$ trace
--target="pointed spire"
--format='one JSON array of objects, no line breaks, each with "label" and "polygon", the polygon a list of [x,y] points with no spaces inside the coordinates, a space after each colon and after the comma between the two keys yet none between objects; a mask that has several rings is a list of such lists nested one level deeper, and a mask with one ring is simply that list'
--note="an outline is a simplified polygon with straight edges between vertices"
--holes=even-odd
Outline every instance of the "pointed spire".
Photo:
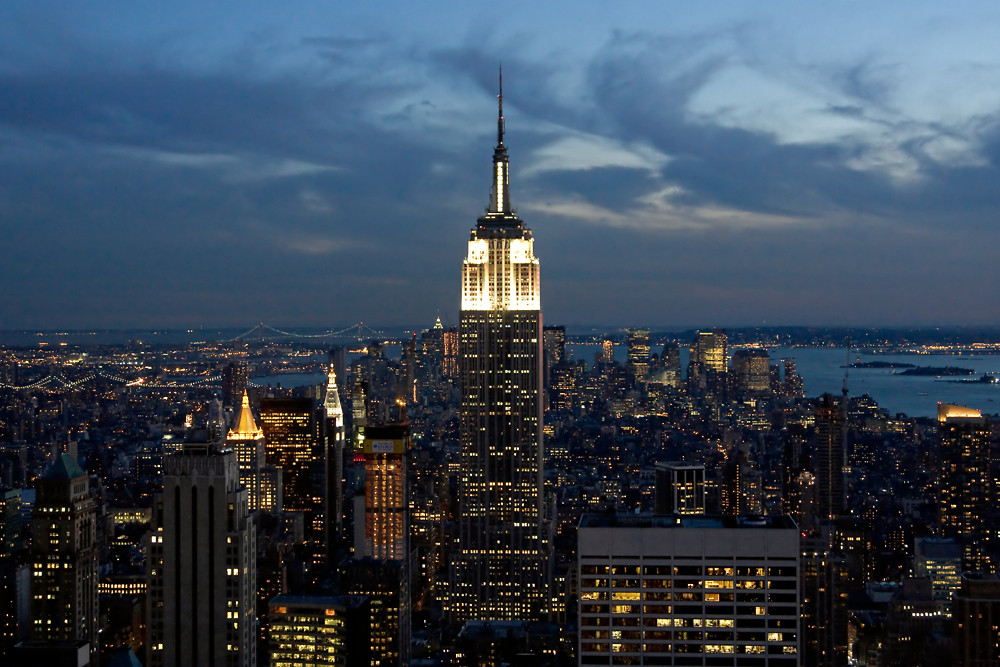
[{"label": "pointed spire", "polygon": [[503,142],[505,131],[505,123],[503,113],[502,68],[499,73],[498,108],[497,143],[494,153],[493,182],[491,190],[491,201],[487,211],[488,217],[492,217],[496,214],[500,214],[499,220],[508,220],[513,218],[510,204],[509,187],[509,160],[506,147]]},{"label": "pointed spire", "polygon": [[228,439],[252,439],[263,436],[262,431],[256,424],[249,402],[248,393],[244,391],[240,416],[236,426],[228,433]]},{"label": "pointed spire", "polygon": [[502,65],[499,70],[498,115],[498,146],[502,146],[505,129],[503,114],[503,104],[502,81]]},{"label": "pointed spire", "polygon": [[343,418],[342,406],[339,397],[339,393],[336,382],[336,374],[332,363],[328,373],[328,381],[324,405],[327,418]]}]

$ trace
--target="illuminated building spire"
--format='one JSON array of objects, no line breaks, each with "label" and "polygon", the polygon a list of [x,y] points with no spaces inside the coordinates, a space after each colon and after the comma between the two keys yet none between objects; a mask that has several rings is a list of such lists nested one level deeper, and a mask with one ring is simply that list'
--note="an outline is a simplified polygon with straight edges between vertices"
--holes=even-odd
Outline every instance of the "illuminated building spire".
[{"label": "illuminated building spire", "polygon": [[487,219],[495,219],[496,217],[517,219],[510,204],[509,183],[509,159],[506,147],[503,142],[505,126],[503,114],[502,69],[499,76],[498,110],[497,143],[493,159],[493,181],[490,205],[487,210]]},{"label": "illuminated building spire", "polygon": [[328,375],[328,381],[324,404],[327,417],[341,420],[342,426],[343,414],[342,407],[336,382],[336,378],[335,369],[331,363]]},{"label": "illuminated building spire", "polygon": [[242,399],[242,405],[239,419],[235,428],[230,431],[228,437],[231,440],[252,440],[263,435],[262,430],[257,426],[250,407],[248,395],[245,390]]}]

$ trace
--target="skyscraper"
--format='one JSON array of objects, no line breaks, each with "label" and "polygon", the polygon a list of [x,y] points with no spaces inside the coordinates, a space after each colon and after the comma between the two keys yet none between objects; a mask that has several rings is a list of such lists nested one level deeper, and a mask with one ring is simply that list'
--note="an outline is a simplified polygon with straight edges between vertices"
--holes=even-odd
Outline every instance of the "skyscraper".
[{"label": "skyscraper", "polygon": [[750,521],[718,516],[682,517],[602,514],[584,516],[579,525],[577,554],[579,655],[580,665],[749,665],[798,667],[800,647],[799,531],[792,520],[780,515]]},{"label": "skyscraper", "polygon": [[462,446],[460,461],[458,550],[453,562],[450,613],[453,620],[532,619],[545,610],[547,596],[545,546],[542,530],[542,334],[538,260],[534,257],[532,235],[512,208],[509,190],[509,162],[503,134],[502,87],[499,99],[498,139],[493,158],[493,183],[489,207],[471,232],[467,256],[463,264],[460,324],[460,351]]},{"label": "skyscraper", "polygon": [[32,564],[31,593],[32,638],[41,641],[89,641],[92,661],[97,655],[99,647],[98,632],[98,556],[96,540],[96,503],[90,493],[88,476],[73,457],[63,453],[44,476],[38,480],[36,503],[32,513],[34,533],[31,549]]},{"label": "skyscraper", "polygon": [[256,664],[256,537],[248,507],[248,495],[240,480],[239,464],[233,451],[214,442],[190,442],[178,453],[165,457],[163,492],[154,500],[153,523],[149,560],[149,632],[150,664],[154,666],[208,665],[249,666]]},{"label": "skyscraper", "polygon": [[328,381],[324,402],[324,409],[326,422],[324,432],[327,442],[327,505],[326,509],[327,519],[327,539],[328,549],[332,554],[342,536],[344,509],[344,501],[343,480],[345,428],[344,423],[344,415],[339,395],[336,377],[336,362],[332,358],[328,376]]},{"label": "skyscraper", "polygon": [[941,529],[944,536],[955,538],[962,546],[964,571],[986,573],[993,571],[986,551],[989,534],[986,518],[990,516],[992,493],[990,471],[990,427],[979,411],[954,405],[939,404],[938,409],[941,437],[941,458],[940,501]]},{"label": "skyscraper", "polygon": [[261,400],[261,425],[264,433],[266,458],[268,464],[278,467],[282,470],[282,501],[284,510],[304,512],[304,521],[308,540],[317,546],[325,540],[323,511],[326,498],[326,449],[321,433],[320,416],[321,412],[313,398],[271,398]]},{"label": "skyscraper", "polygon": [[645,380],[649,368],[650,356],[649,329],[629,329],[627,335],[627,370],[631,384]]},{"label": "skyscraper", "polygon": [[248,396],[244,390],[241,410],[237,423],[227,436],[227,443],[235,451],[239,465],[241,482],[247,490],[250,511],[255,511],[262,508],[262,471],[265,461],[265,448],[263,432],[257,425],[250,408]]},{"label": "skyscraper", "polygon": [[410,446],[409,426],[405,423],[377,426],[368,426],[357,453],[364,456],[365,474],[365,486],[363,526],[356,526],[356,534],[362,539],[355,546],[356,557],[369,556],[377,560],[404,560],[409,552],[408,508],[406,480],[407,476],[407,451]]},{"label": "skyscraper", "polygon": [[725,330],[714,330],[710,332],[697,332],[695,338],[691,343],[688,371],[688,382],[694,390],[706,390],[717,393],[724,393],[726,388],[728,364],[727,349],[727,336]]},{"label": "skyscraper", "polygon": [[817,492],[817,514],[822,519],[836,518],[844,512],[844,418],[842,407],[831,394],[826,393],[821,397],[815,413],[816,435],[816,446],[814,455]]}]

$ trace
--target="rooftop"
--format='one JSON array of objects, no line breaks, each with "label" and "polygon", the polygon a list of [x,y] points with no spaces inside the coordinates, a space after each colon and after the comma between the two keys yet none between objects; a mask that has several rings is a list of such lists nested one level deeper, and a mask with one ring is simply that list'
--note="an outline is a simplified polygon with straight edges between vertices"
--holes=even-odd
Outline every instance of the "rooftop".
[{"label": "rooftop", "polygon": [[606,528],[611,527],[634,528],[652,528],[743,529],[759,529],[763,528],[782,529],[798,529],[792,518],[785,515],[778,515],[758,517],[737,517],[721,515],[712,515],[656,516],[649,514],[591,514],[581,517],[580,528]]}]

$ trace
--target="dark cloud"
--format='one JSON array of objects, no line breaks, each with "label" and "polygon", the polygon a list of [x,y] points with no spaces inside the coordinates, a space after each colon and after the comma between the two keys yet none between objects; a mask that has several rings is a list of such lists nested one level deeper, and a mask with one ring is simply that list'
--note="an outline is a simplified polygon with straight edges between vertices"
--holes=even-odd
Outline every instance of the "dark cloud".
[{"label": "dark cloud", "polygon": [[[532,36],[470,38],[467,46],[416,45],[380,36],[303,36],[299,64],[261,71],[257,66],[271,42],[249,46],[225,66],[171,67],[163,54],[130,59],[84,48],[74,66],[22,62],[8,45],[0,65],[0,220],[10,250],[0,266],[0,307],[7,327],[245,325],[249,318],[283,324],[430,323],[438,312],[455,322],[460,268],[467,232],[487,202],[494,121],[488,110],[495,94],[498,61],[503,60],[514,195],[537,239],[547,322],[698,326],[773,322],[849,324],[995,322],[997,273],[988,251],[994,244],[1000,135],[994,118],[974,119],[971,130],[941,127],[915,133],[915,120],[890,113],[895,71],[870,58],[827,76],[836,92],[824,112],[881,125],[887,136],[913,132],[894,148],[915,165],[916,176],[907,182],[880,168],[858,168],[874,149],[864,137],[790,144],[769,133],[690,114],[691,101],[736,57],[748,25],[691,35],[614,34],[586,60],[574,64],[582,85],[566,85],[567,53],[539,62],[515,47]],[[670,158],[647,166],[537,167],[544,148],[566,137],[599,136],[611,145],[647,147]],[[577,220],[544,212],[537,205],[566,199],[642,220]],[[968,139],[970,133],[986,160],[951,164],[935,158],[935,138]],[[674,186],[672,216],[701,216],[696,230],[657,224],[648,196]],[[448,95],[482,98],[485,118],[469,120]],[[405,60],[410,77],[387,73]],[[740,225],[739,216],[780,222]]]}]

